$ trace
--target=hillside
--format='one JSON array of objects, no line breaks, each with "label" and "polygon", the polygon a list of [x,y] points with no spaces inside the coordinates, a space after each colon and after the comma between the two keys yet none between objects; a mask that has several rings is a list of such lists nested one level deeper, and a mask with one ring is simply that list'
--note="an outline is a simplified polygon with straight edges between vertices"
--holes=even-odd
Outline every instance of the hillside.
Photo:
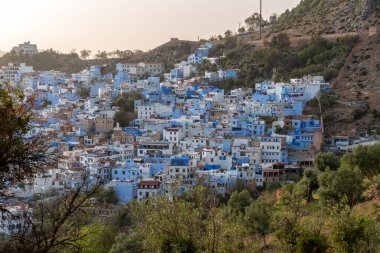
[{"label": "hillside", "polygon": [[[333,108],[329,109],[326,113],[330,115],[334,115],[332,123],[327,128],[328,133],[333,134],[350,135],[354,136],[363,131],[372,130],[379,133],[379,127],[380,119],[378,111],[380,111],[380,99],[379,101],[380,92],[380,34],[369,37],[363,37],[358,44],[354,47],[350,56],[341,71],[338,77],[333,84],[334,91],[339,97],[339,104]],[[359,109],[347,104],[362,101],[368,104],[368,108]]]},{"label": "hillside", "polygon": [[1,57],[7,52],[2,51],[0,51],[0,57]]},{"label": "hillside", "polygon": [[162,62],[172,64],[185,60],[190,53],[196,50],[199,45],[199,43],[195,41],[188,41],[175,39],[171,39],[170,41],[165,43],[161,45],[156,48],[127,60],[130,61],[136,61],[134,62],[149,61]]},{"label": "hillside", "polygon": [[34,67],[35,70],[40,71],[48,71],[52,69],[68,73],[76,73],[92,65],[110,65],[112,66],[119,62],[139,62],[150,61],[163,62],[167,65],[170,66],[182,60],[187,59],[187,56],[196,49],[199,44],[198,42],[190,41],[186,41],[174,39],[150,51],[123,58],[94,59],[86,60],[81,59],[76,53],[65,54],[60,53],[52,49],[39,52],[37,55],[19,55],[12,53],[6,53],[3,55],[0,54],[0,66],[9,63],[25,63]]},{"label": "hillside", "polygon": [[370,26],[380,23],[380,0],[303,0],[299,5],[290,11],[288,10],[279,17],[278,22],[273,28],[273,32],[286,31],[295,35],[316,34],[328,34],[350,32],[366,29]]}]

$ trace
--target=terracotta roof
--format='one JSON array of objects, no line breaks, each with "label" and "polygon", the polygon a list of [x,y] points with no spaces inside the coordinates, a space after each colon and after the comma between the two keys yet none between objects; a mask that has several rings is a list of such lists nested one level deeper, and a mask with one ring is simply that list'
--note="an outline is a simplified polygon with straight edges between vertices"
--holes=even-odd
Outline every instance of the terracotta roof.
[{"label": "terracotta roof", "polygon": [[141,186],[146,185],[160,185],[160,181],[156,180],[143,180],[145,181],[141,181],[137,184],[139,185],[143,185]]}]

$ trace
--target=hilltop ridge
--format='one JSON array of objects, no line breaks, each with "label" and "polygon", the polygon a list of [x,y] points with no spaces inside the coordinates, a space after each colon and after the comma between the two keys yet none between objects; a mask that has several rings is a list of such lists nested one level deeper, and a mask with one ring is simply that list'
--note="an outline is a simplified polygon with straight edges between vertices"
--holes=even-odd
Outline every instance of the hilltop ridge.
[{"label": "hilltop ridge", "polygon": [[293,33],[294,35],[329,34],[351,32],[368,29],[369,27],[380,23],[380,0],[302,0],[301,3],[290,11],[288,10],[279,17],[278,22],[273,28],[272,32],[284,32]]}]

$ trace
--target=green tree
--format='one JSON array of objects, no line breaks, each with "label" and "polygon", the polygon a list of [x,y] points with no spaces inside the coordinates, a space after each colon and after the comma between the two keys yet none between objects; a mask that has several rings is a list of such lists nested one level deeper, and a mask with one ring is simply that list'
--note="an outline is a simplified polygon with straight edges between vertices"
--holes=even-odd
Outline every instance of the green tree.
[{"label": "green tree", "polygon": [[327,236],[324,234],[325,222],[323,221],[324,217],[318,216],[317,217],[313,216],[309,216],[303,218],[300,222],[298,228],[298,232],[297,241],[295,249],[296,253],[312,252],[317,253],[323,253],[327,252],[330,248],[329,242]]},{"label": "green tree", "polygon": [[99,59],[103,60],[108,58],[108,53],[106,51],[102,51],[98,50],[98,51],[95,55],[96,58]]},{"label": "green tree", "polygon": [[245,222],[245,226],[251,231],[258,234],[262,237],[263,241],[263,246],[267,247],[266,236],[270,231],[270,227],[273,207],[273,203],[265,196],[261,196],[247,207],[245,209],[245,214],[244,218]]},{"label": "green tree", "polygon": [[340,166],[340,159],[335,153],[331,152],[326,152],[328,153],[321,153],[315,158],[313,162],[314,164],[314,168],[319,171],[321,172],[325,172],[327,170],[331,170],[336,171]]},{"label": "green tree", "polygon": [[269,21],[270,25],[274,25],[277,24],[277,18],[278,20],[277,15],[278,14],[274,14],[269,17]]},{"label": "green tree", "polygon": [[254,14],[245,20],[246,26],[248,27],[248,31],[255,31],[253,30],[257,27],[259,27],[260,22],[260,18],[262,18],[259,13],[254,13]]},{"label": "green tree", "polygon": [[334,246],[338,252],[350,253],[359,252],[365,252],[374,253],[379,252],[380,248],[380,227],[379,222],[371,218],[356,215],[351,211],[353,210],[345,209],[344,210],[336,213],[332,218],[332,241]]},{"label": "green tree", "polygon": [[343,157],[342,162],[344,165],[350,168],[356,168],[361,171],[363,175],[371,179],[374,176],[380,173],[380,145],[366,146],[360,146],[354,149],[353,154],[347,154]]},{"label": "green tree", "polygon": [[288,50],[290,47],[291,43],[289,37],[286,33],[281,33],[277,35],[276,35],[272,38],[270,43],[270,47],[280,50]]},{"label": "green tree", "polygon": [[225,33],[225,38],[228,38],[232,36],[233,34],[231,30],[227,30]]},{"label": "green tree", "polygon": [[306,189],[306,198],[307,202],[310,202],[313,198],[313,193],[319,188],[318,179],[316,172],[311,170],[305,170],[304,173],[303,177],[299,183],[300,184],[305,185]]},{"label": "green tree", "polygon": [[250,194],[247,190],[244,190],[240,192],[237,191],[233,192],[228,202],[228,206],[230,209],[233,215],[240,215],[240,214],[244,215],[245,213],[246,207],[247,207],[251,204],[253,199],[252,198]]},{"label": "green tree", "polygon": [[50,150],[48,144],[49,138],[46,136],[37,136],[26,138],[25,136],[32,128],[29,121],[32,114],[31,110],[34,105],[34,99],[30,98],[25,98],[22,92],[18,90],[14,90],[8,87],[0,88],[0,198],[10,198],[7,193],[7,185],[15,185],[23,183],[28,180],[33,180],[35,175],[45,171],[53,166],[54,151]]},{"label": "green tree", "polygon": [[86,226],[81,229],[81,235],[84,238],[79,241],[79,247],[83,253],[108,253],[115,241],[115,238],[117,234],[117,228],[114,226],[107,224],[108,225],[102,224],[94,224],[92,225]]},{"label": "green tree", "polygon": [[204,243],[205,229],[205,222],[199,209],[194,208],[191,204],[181,200],[175,200],[171,202],[166,199],[155,199],[153,203],[148,202],[143,205],[136,205],[134,208],[134,214],[139,222],[139,225],[136,231],[146,238],[144,241],[144,247],[149,252],[153,252],[158,250],[162,252],[195,252],[202,247]]},{"label": "green tree", "polygon": [[244,33],[246,32],[246,30],[244,26],[243,26],[238,29],[238,33],[241,33],[239,34]]},{"label": "green tree", "polygon": [[140,235],[135,233],[127,236],[126,234],[122,233],[116,236],[115,241],[115,242],[109,252],[110,253],[140,253],[144,252],[143,249],[143,240],[144,238]]},{"label": "green tree", "polygon": [[345,167],[341,167],[336,171],[329,171],[321,173],[318,177],[318,182],[320,187],[317,192],[320,197],[321,202],[329,206],[333,205],[340,204],[344,201],[351,207],[352,207],[361,200],[362,196],[362,192],[364,189],[363,182],[363,177],[361,173],[358,169],[350,169]]},{"label": "green tree", "polygon": [[275,236],[279,243],[281,250],[285,252],[295,252],[296,248],[299,238],[300,233],[299,228],[300,221],[302,217],[302,209],[305,205],[305,201],[304,198],[306,190],[305,186],[301,184],[291,184],[289,185],[285,185],[282,189],[280,200],[276,210],[273,215],[272,223],[272,227],[274,231]]},{"label": "green tree", "polygon": [[91,54],[91,50],[88,50],[84,49],[80,51],[80,57],[85,60],[89,60],[87,59],[89,58]]}]

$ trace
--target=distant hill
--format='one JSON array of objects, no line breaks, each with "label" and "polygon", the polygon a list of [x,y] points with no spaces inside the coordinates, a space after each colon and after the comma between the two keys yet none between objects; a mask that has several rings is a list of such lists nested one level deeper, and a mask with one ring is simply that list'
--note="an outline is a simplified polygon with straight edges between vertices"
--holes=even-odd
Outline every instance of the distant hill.
[{"label": "distant hill", "polygon": [[142,61],[165,62],[163,63],[173,64],[181,61],[186,59],[189,54],[195,51],[200,44],[199,42],[174,39],[169,40],[171,41],[165,43],[161,45],[156,48],[127,60],[129,61],[133,61],[137,62]]},{"label": "distant hill", "polygon": [[25,63],[34,67],[38,71],[48,71],[52,69],[68,73],[76,73],[92,65],[101,64],[112,65],[112,66],[119,62],[147,62],[152,61],[165,63],[168,67],[176,63],[186,59],[188,55],[198,47],[199,43],[194,41],[188,41],[173,39],[168,42],[161,45],[154,49],[144,53],[131,56],[124,58],[93,59],[89,60],[83,60],[76,54],[66,54],[60,53],[52,49],[41,51],[35,55],[19,55],[12,53],[8,53],[0,54],[0,66],[9,63]]},{"label": "distant hill", "polygon": [[370,26],[380,23],[380,0],[303,0],[299,5],[290,11],[288,10],[279,17],[278,22],[273,28],[273,32],[288,31],[296,35],[299,34],[328,34],[350,32],[357,31],[361,29],[366,29]]}]

